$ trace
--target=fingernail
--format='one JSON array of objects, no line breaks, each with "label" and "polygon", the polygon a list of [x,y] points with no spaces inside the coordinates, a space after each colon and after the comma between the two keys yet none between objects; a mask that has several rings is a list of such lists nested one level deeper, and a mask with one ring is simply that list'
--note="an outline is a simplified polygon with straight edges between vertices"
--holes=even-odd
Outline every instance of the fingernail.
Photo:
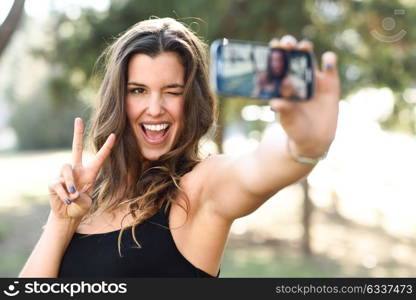
[{"label": "fingernail", "polygon": [[334,68],[333,64],[329,63],[325,64],[325,69],[328,70],[332,70]]},{"label": "fingernail", "polygon": [[70,191],[70,193],[75,193],[76,191],[75,187],[72,185],[71,185],[69,189]]},{"label": "fingernail", "polygon": [[71,204],[71,200],[69,199],[67,199],[66,202],[69,206]]}]

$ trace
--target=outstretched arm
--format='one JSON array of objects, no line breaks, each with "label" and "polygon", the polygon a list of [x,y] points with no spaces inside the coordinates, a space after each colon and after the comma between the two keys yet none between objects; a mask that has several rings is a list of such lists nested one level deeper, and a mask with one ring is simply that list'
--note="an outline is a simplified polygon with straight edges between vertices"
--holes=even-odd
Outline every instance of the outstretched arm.
[{"label": "outstretched arm", "polygon": [[47,277],[52,278],[57,277],[62,257],[72,237],[78,226],[79,222],[74,219],[69,219],[65,220],[58,218],[51,212],[49,216],[43,232],[40,238],[25,265],[20,272],[19,277]]},{"label": "outstretched arm", "polygon": [[[276,129],[267,131],[257,149],[252,152],[239,157],[235,157],[224,155],[215,156],[207,160],[208,169],[216,171],[208,177],[204,189],[203,198],[209,206],[212,211],[226,219],[233,220],[251,213],[264,203],[268,198],[283,188],[299,180],[311,171],[314,165],[301,164],[293,159],[292,155],[304,157],[319,157],[327,151],[335,135],[338,113],[338,108],[340,93],[340,85],[336,67],[336,57],[334,53],[327,52],[322,57],[323,71],[315,70],[316,85],[314,97],[310,101],[299,103],[292,102],[282,99],[273,99],[269,103],[273,111],[277,111],[283,130]],[[282,47],[288,48],[297,47],[306,50],[312,50],[312,45],[307,42],[301,42],[297,45],[293,37],[287,36],[281,40]],[[293,155],[288,152],[288,142]]]}]

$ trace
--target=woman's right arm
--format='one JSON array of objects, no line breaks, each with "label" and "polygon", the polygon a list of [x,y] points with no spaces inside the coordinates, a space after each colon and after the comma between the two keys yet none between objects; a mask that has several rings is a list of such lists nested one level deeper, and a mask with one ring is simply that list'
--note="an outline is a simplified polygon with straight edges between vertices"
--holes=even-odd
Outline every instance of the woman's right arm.
[{"label": "woman's right arm", "polygon": [[75,232],[83,217],[90,208],[92,201],[90,197],[82,191],[80,193],[75,187],[75,180],[72,168],[68,163],[61,168],[61,176],[56,181],[49,185],[49,195],[51,208],[48,219],[44,227],[44,230],[40,238],[25,265],[21,271],[18,277],[57,277],[62,258]]},{"label": "woman's right arm", "polygon": [[60,176],[56,181],[49,185],[49,194],[51,210],[46,224],[40,238],[18,277],[57,277],[59,270],[62,258],[75,232],[83,217],[89,210],[92,204],[91,193],[98,173],[104,162],[108,156],[115,142],[115,135],[111,134],[87,167],[82,164],[83,139],[83,124],[81,118],[76,118],[74,126],[74,137],[72,151],[73,160],[72,165],[66,163],[61,169]]},{"label": "woman's right arm", "polygon": [[61,219],[56,217],[51,210],[46,224],[40,238],[25,265],[21,271],[18,277],[57,277],[61,261],[67,247],[80,222],[75,219]]}]

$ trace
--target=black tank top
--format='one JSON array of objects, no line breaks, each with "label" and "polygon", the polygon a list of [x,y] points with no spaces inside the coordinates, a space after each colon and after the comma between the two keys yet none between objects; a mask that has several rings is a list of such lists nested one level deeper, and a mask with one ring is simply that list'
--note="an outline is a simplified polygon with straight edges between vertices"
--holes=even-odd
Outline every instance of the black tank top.
[{"label": "black tank top", "polygon": [[75,233],[67,248],[62,260],[58,277],[206,277],[215,278],[219,276],[220,270],[215,277],[196,267],[191,263],[180,253],[175,244],[170,230],[162,226],[168,227],[168,219],[170,206],[165,214],[164,209],[164,204],[155,215],[136,226],[135,233],[136,239],[143,248],[138,248],[132,236],[132,230],[130,226],[123,232],[121,250],[122,257],[119,256],[118,247],[118,237],[120,230],[106,233],[94,234],[85,234]]}]

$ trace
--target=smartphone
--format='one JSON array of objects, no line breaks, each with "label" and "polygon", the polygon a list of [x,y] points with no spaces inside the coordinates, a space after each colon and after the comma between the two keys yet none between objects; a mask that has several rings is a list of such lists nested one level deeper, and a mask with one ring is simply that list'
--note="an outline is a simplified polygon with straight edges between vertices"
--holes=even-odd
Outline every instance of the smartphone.
[{"label": "smartphone", "polygon": [[286,50],[268,45],[263,43],[224,39],[220,39],[213,42],[210,47],[211,70],[210,77],[211,83],[217,93],[222,96],[255,98],[256,99],[285,98],[292,101],[305,101],[309,100],[313,97],[314,85],[314,73],[313,58],[311,52],[298,50]]}]

